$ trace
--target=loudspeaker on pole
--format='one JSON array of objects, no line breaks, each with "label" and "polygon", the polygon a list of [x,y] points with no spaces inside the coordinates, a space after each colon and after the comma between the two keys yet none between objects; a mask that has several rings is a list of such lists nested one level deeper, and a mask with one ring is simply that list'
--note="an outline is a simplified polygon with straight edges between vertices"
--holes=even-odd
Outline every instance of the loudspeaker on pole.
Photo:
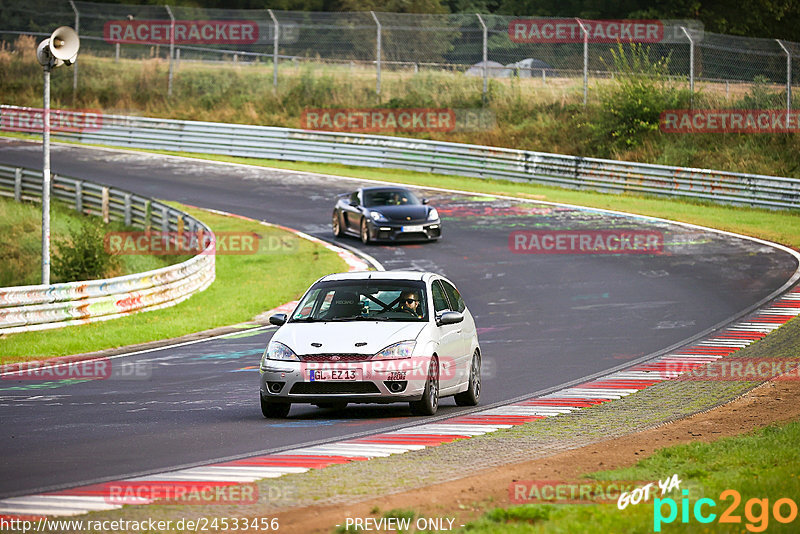
[{"label": "loudspeaker on pole", "polygon": [[72,28],[65,26],[61,26],[54,31],[49,38],[44,40],[38,45],[36,54],[38,62],[43,66],[57,67],[64,64],[70,65],[75,62],[80,45],[78,34]]}]

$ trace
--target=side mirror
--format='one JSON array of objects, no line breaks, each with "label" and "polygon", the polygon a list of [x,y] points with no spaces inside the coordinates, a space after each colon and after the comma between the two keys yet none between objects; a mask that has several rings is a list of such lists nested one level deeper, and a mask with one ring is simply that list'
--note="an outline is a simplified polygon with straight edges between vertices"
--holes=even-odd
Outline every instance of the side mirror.
[{"label": "side mirror", "polygon": [[462,313],[453,311],[446,311],[436,317],[437,326],[441,326],[459,323],[463,321],[464,317]]},{"label": "side mirror", "polygon": [[422,204],[425,205],[429,204],[429,200],[427,198],[423,198],[422,200]]},{"label": "side mirror", "polygon": [[269,318],[269,323],[273,325],[280,326],[284,325],[287,321],[287,314],[283,313],[276,313]]}]

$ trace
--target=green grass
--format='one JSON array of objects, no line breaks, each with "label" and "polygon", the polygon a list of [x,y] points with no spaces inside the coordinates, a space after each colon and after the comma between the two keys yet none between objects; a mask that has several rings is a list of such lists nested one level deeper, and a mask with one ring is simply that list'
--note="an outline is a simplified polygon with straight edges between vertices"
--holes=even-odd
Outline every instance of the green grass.
[{"label": "green grass", "polygon": [[[749,499],[769,499],[769,514],[776,500],[787,497],[797,503],[800,495],[800,450],[796,447],[800,436],[800,422],[793,422],[783,426],[769,426],[755,432],[722,439],[712,443],[693,443],[665,448],[630,468],[593,473],[586,478],[591,480],[648,481],[664,480],[676,473],[682,481],[681,490],[689,490],[689,521],[681,525],[682,494],[676,491],[663,497],[674,499],[678,513],[672,524],[663,524],[661,532],[744,532],[748,523],[756,528],[766,525],[769,532],[796,532],[800,519],[782,525],[771,516],[762,522],[761,508],[751,504],[751,518],[745,514]],[[627,506],[624,510],[618,510],[616,504],[556,504],[541,503],[494,509],[464,528],[463,532],[475,533],[516,532],[566,533],[577,532],[613,532],[650,533],[654,531],[654,501],[652,496],[650,502]],[[741,518],[741,524],[719,524],[720,514],[733,503],[732,497],[720,498],[720,494],[727,489],[737,490],[741,496],[741,502],[733,512]],[[714,513],[718,516],[713,523],[704,526],[692,516],[693,505],[701,498],[709,498],[717,503],[715,508],[703,507],[703,514]],[[669,507],[665,504],[661,505],[663,516],[669,516]],[[782,513],[788,516],[789,506],[783,505]]]},{"label": "green grass", "polygon": [[216,327],[230,325],[250,320],[259,313],[299,297],[312,282],[324,274],[346,270],[346,264],[334,253],[315,243],[295,237],[288,232],[251,221],[219,215],[173,203],[178,208],[186,211],[207,224],[216,232],[254,232],[262,236],[261,244],[275,243],[283,239],[287,246],[263,247],[257,254],[216,255],[216,280],[208,289],[173,307],[134,315],[110,321],[45,331],[6,335],[0,338],[0,363],[87,352],[174,337]]},{"label": "green grass", "polygon": [[[19,203],[10,198],[0,197],[0,287],[41,284],[41,205],[37,203],[23,202]],[[187,257],[133,255],[119,256],[110,270],[105,273],[105,277],[113,277],[156,269],[182,261]],[[51,208],[51,258],[58,254],[58,241],[67,238],[77,230],[85,218],[73,210],[59,203],[52,203]],[[125,227],[122,223],[112,221],[104,230],[118,232],[134,229]],[[52,269],[51,278],[52,283],[71,281],[59,277],[56,271]]]}]

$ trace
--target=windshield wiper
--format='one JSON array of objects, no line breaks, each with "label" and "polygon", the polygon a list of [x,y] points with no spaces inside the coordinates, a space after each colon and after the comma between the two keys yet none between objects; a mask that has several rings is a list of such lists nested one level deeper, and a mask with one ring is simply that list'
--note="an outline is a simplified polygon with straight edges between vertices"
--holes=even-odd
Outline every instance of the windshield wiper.
[{"label": "windshield wiper", "polygon": [[296,323],[305,322],[309,323],[314,322],[319,322],[322,320],[311,317],[307,317],[305,318],[293,319],[288,322]]}]

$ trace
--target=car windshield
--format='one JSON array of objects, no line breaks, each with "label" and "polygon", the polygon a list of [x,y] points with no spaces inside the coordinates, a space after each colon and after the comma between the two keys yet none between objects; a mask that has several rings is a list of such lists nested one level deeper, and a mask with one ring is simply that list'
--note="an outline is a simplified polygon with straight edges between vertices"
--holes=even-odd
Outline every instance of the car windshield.
[{"label": "car windshield", "polygon": [[391,206],[398,205],[421,205],[420,201],[411,191],[403,189],[387,189],[385,190],[370,190],[364,191],[364,205],[367,207]]},{"label": "car windshield", "polygon": [[368,320],[406,322],[428,321],[427,301],[424,282],[406,281],[346,280],[322,282],[315,284],[306,294],[290,318],[290,322],[361,321]]}]

